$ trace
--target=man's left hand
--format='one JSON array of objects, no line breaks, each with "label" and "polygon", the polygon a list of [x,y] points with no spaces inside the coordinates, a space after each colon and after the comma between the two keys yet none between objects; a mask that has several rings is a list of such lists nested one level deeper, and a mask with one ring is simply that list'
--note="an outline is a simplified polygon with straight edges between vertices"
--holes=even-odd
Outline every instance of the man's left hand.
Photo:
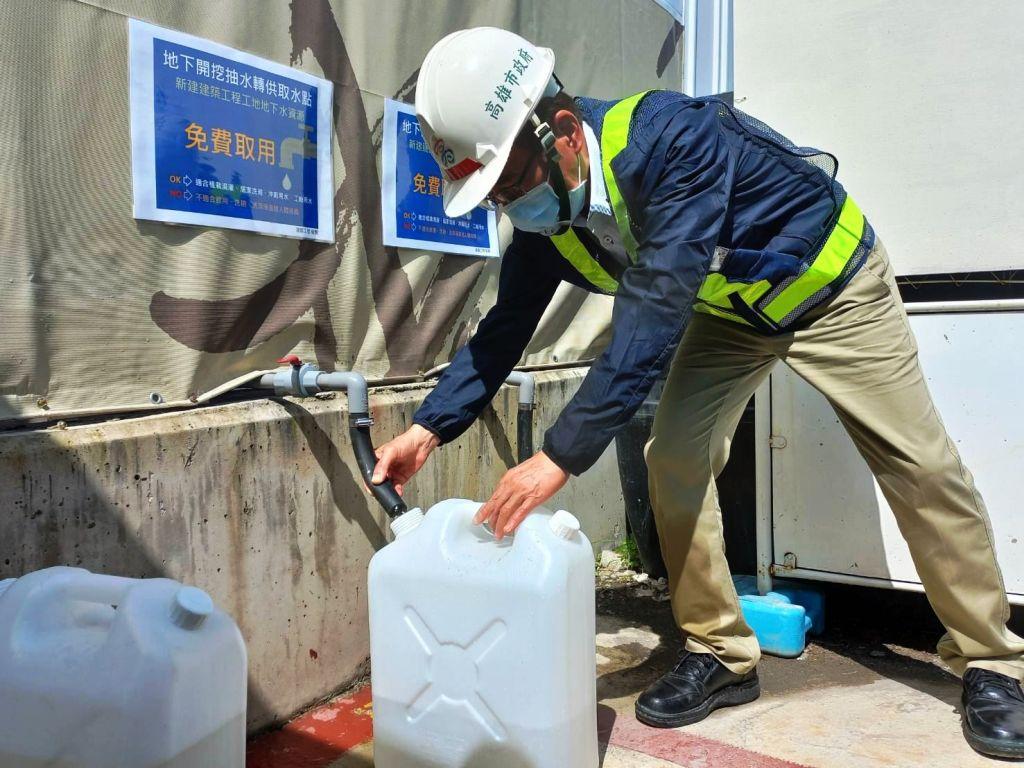
[{"label": "man's left hand", "polygon": [[531,511],[548,500],[567,482],[569,475],[541,451],[534,456],[506,472],[489,500],[483,504],[473,519],[476,524],[488,521],[498,540],[513,532]]}]

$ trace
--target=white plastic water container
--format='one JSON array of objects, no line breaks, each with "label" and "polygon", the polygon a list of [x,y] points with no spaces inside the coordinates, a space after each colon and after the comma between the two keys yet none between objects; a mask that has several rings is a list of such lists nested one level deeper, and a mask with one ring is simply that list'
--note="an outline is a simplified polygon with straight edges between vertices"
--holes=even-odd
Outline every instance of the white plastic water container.
[{"label": "white plastic water container", "polygon": [[592,548],[572,514],[539,510],[528,516],[513,535],[498,543],[486,529],[471,522],[481,503],[447,499],[423,514],[416,509],[396,520],[398,537],[372,557],[369,572],[369,588],[375,768],[596,768],[598,764],[596,709],[594,562]]},{"label": "white plastic water container", "polygon": [[0,583],[0,767],[18,768],[243,768],[245,757],[246,654],[242,637],[231,618],[216,608],[204,591],[167,579],[132,579],[94,574],[79,568],[54,567]]}]

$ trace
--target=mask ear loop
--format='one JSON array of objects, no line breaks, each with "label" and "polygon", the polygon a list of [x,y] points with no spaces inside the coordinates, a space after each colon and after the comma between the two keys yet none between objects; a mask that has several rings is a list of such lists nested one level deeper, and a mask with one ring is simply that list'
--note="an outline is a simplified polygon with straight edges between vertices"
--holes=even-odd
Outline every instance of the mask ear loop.
[{"label": "mask ear loop", "polygon": [[564,234],[569,228],[570,224],[571,206],[566,183],[559,164],[561,157],[555,145],[555,135],[548,123],[540,121],[536,114],[532,114],[530,119],[535,127],[534,133],[541,145],[549,166],[549,174],[548,181],[558,198],[559,202],[559,222],[566,222],[555,234]]}]

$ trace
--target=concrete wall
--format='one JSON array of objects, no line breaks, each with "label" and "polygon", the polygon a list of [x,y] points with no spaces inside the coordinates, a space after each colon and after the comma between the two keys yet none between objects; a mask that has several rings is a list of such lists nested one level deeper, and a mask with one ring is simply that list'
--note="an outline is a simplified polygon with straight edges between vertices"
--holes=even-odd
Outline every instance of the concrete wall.
[{"label": "concrete wall", "polygon": [[[256,400],[100,424],[0,433],[0,579],[59,564],[133,577],[166,576],[203,587],[239,624],[249,649],[250,729],[279,720],[342,687],[365,671],[368,649],[365,574],[370,556],[385,543],[386,518],[364,490],[348,441],[345,397],[330,399]],[[406,497],[424,507],[454,496],[483,500],[516,455],[516,390],[505,386],[486,413],[459,441],[441,448],[407,488]],[[619,542],[625,527],[614,445],[585,477],[571,481],[554,501],[578,515],[595,545]],[[411,385],[371,393],[377,443],[404,430],[429,387]],[[539,374],[535,443],[579,385],[586,370],[577,368]]]}]

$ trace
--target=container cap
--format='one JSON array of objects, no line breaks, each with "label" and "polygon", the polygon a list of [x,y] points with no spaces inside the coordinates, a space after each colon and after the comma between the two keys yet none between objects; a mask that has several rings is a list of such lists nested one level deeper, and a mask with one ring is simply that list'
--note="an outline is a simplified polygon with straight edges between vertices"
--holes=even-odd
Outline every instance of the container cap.
[{"label": "container cap", "polygon": [[195,587],[185,586],[178,590],[175,596],[171,614],[171,619],[174,624],[182,629],[191,630],[198,629],[212,612],[214,607],[211,598],[202,590]]},{"label": "container cap", "polygon": [[391,521],[390,526],[392,531],[395,535],[396,539],[416,529],[422,522],[425,516],[421,509],[417,507],[408,511]]},{"label": "container cap", "polygon": [[4,580],[0,580],[0,596],[2,596],[4,592],[18,580],[14,578],[9,578]]},{"label": "container cap", "polygon": [[580,530],[580,524],[577,518],[566,510],[558,510],[551,518],[549,522],[550,529],[556,537],[567,540],[571,540]]}]

